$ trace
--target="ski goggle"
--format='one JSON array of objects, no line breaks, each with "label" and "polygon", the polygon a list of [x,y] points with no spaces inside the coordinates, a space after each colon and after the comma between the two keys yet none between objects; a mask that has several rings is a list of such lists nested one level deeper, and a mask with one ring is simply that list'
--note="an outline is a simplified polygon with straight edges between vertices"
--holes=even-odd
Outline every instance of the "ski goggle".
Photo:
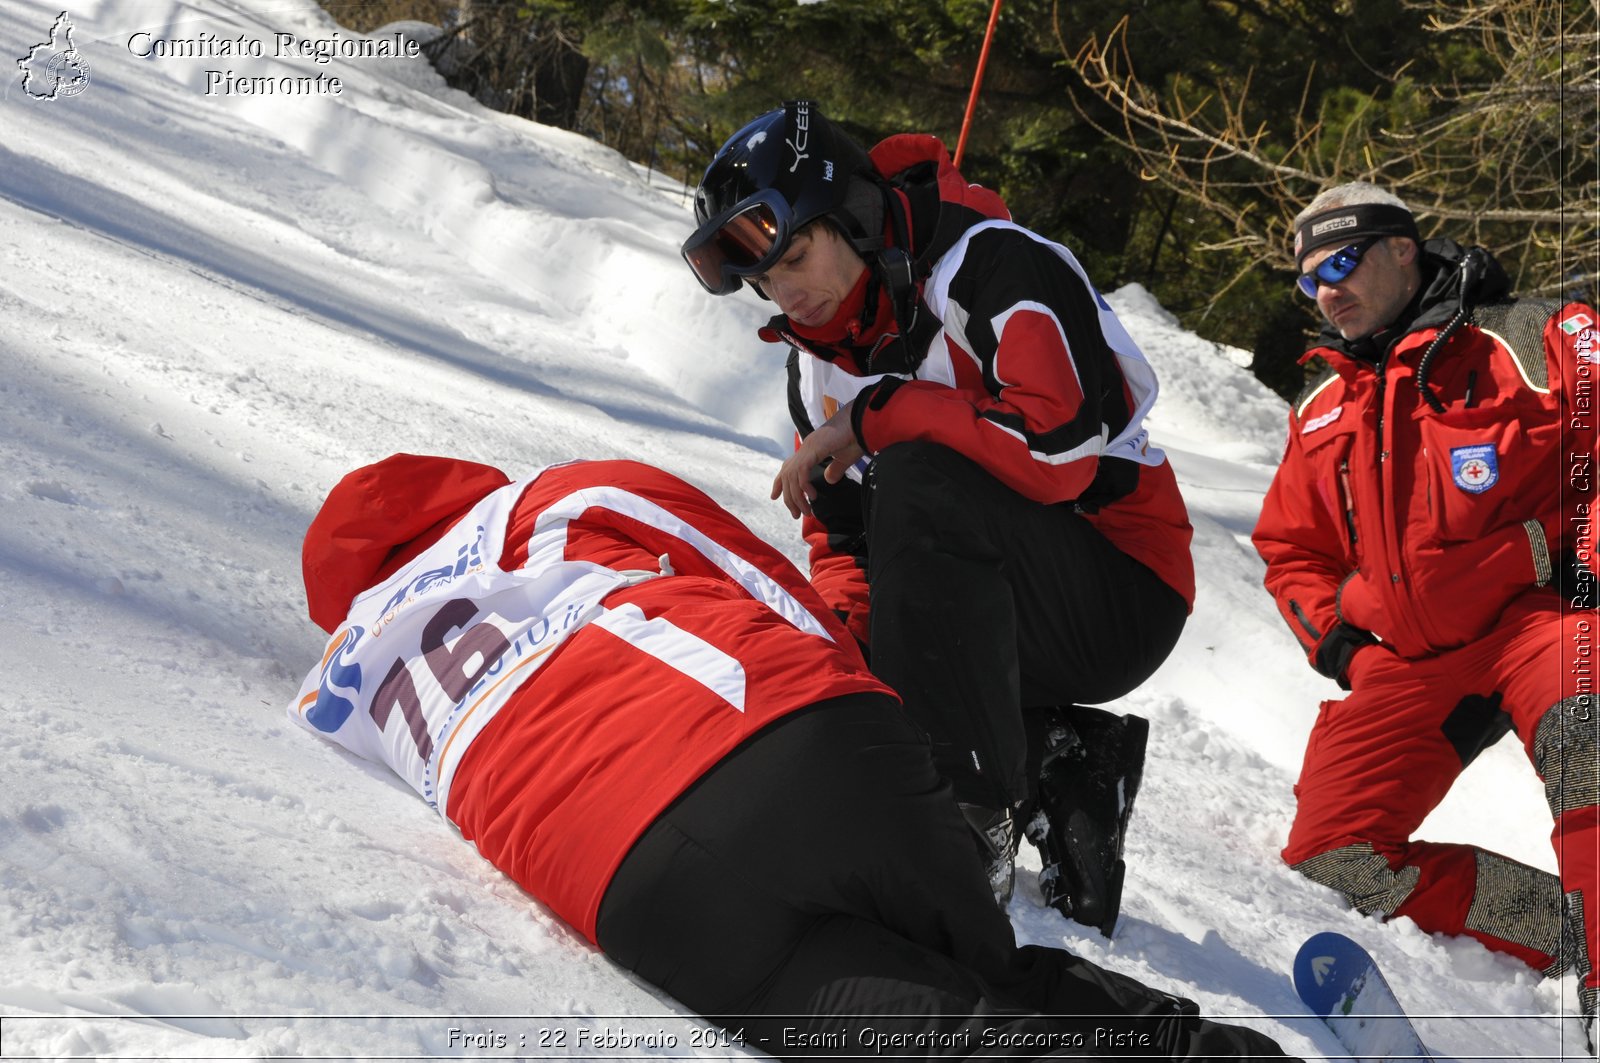
[{"label": "ski goggle", "polygon": [[726,295],[738,291],[744,278],[765,273],[781,258],[788,246],[792,231],[792,210],[782,195],[771,189],[762,189],[705,222],[681,245],[682,256],[704,288],[714,295]]},{"label": "ski goggle", "polygon": [[1364,255],[1382,236],[1371,236],[1355,244],[1346,246],[1326,258],[1313,270],[1302,273],[1297,279],[1297,288],[1308,298],[1315,299],[1320,284],[1333,285],[1344,281],[1359,265]]}]

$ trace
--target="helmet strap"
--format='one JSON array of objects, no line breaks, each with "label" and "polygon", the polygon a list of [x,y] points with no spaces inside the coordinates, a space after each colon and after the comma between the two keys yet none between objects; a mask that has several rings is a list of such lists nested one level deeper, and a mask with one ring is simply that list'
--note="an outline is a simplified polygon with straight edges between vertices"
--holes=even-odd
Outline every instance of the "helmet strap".
[{"label": "helmet strap", "polygon": [[913,258],[910,227],[905,205],[901,196],[890,189],[885,197],[890,226],[894,236],[894,246],[880,248],[871,260],[875,274],[884,282],[902,341],[909,342],[916,321],[920,295],[918,284],[928,271],[929,263]]},{"label": "helmet strap", "polygon": [[879,178],[865,173],[853,173],[847,178],[848,184],[841,203],[829,213],[860,256],[870,261],[871,254],[885,245],[885,204],[889,197],[887,189]]}]

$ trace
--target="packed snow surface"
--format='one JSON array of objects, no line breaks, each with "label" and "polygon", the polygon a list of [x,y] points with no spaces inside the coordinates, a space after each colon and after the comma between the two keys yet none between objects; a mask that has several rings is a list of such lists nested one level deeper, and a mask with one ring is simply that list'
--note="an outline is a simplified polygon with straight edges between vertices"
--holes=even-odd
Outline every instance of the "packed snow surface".
[{"label": "packed snow surface", "polygon": [[[693,220],[678,175],[649,174],[581,137],[490,112],[442,84],[421,58],[317,57],[278,43],[355,39],[307,0],[88,0],[70,9],[0,0],[0,41],[33,69],[14,74],[0,103],[0,678],[0,1057],[740,1056],[674,1003],[621,971],[484,861],[398,780],[291,726],[283,709],[323,643],[302,609],[298,542],[326,490],[346,471],[396,451],[454,454],[520,473],[569,457],[637,457],[686,476],[803,564],[798,528],[767,492],[788,442],[781,352],[755,339],[766,305],[703,295],[676,253]],[[1040,906],[1031,852],[1010,910],[1020,940],[1068,948],[1269,1032],[1294,1054],[1338,1054],[1332,1036],[1298,1004],[1287,975],[1297,946],[1312,932],[1337,928],[1370,948],[1437,1053],[1475,1059],[1555,1058],[1572,1035],[1558,1020],[1563,988],[1477,946],[1363,918],[1280,864],[1299,756],[1319,703],[1339,693],[1311,671],[1266,596],[1248,536],[1281,447],[1285,406],[1239,366],[1240,356],[1183,330],[1141,288],[1107,294],[1163,378],[1152,431],[1174,460],[1194,521],[1200,599],[1177,652],[1148,685],[1116,706],[1151,718],[1153,744],[1131,836],[1123,921],[1113,942]],[[1508,740],[1482,757],[1424,829],[1432,838],[1474,841],[1550,869],[1549,816],[1520,748]],[[263,54],[176,54],[170,43],[241,41]],[[245,94],[218,85],[302,86],[320,77],[340,92]],[[71,44],[77,63],[47,68]]]}]

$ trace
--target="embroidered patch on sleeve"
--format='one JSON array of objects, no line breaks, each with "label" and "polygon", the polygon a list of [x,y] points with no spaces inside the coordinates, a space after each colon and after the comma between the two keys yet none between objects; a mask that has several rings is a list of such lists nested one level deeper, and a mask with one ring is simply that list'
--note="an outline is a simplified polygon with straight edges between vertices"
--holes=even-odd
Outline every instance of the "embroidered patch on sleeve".
[{"label": "embroidered patch on sleeve", "polygon": [[1301,435],[1310,434],[1333,423],[1339,419],[1343,411],[1342,404],[1329,411],[1305,421],[1301,429]]},{"label": "embroidered patch on sleeve", "polygon": [[1586,312],[1578,311],[1558,323],[1560,328],[1569,335],[1576,335],[1582,330],[1594,327],[1594,319]]}]

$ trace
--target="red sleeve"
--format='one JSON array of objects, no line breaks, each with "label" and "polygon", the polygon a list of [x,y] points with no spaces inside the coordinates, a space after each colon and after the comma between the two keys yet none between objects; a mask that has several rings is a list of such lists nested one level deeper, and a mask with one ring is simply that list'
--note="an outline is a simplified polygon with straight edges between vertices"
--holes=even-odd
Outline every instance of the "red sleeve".
[{"label": "red sleeve", "polygon": [[1311,472],[1302,450],[1299,417],[1291,412],[1288,448],[1265,498],[1252,538],[1254,545],[1266,564],[1265,586],[1272,595],[1283,618],[1302,645],[1313,668],[1318,667],[1318,652],[1323,640],[1340,624],[1337,609],[1338,587],[1352,570],[1339,529],[1334,526],[1316,495]]},{"label": "red sleeve", "polygon": [[1029,443],[1029,426],[1037,430],[1043,409],[1063,407],[1063,400],[1044,391],[1040,381],[1031,382],[1030,390],[1006,389],[1001,399],[959,391],[927,381],[899,381],[891,378],[858,400],[858,436],[865,449],[872,454],[895,442],[920,441],[939,443],[971,459],[1013,490],[1033,500],[1049,504],[1076,499],[1093,480],[1098,468],[1098,446],[1083,456],[1038,454]]},{"label": "red sleeve", "polygon": [[835,549],[829,529],[819,520],[809,514],[802,517],[802,532],[808,546],[811,584],[829,608],[842,619],[850,633],[863,646],[868,645],[870,636],[869,609],[869,591],[863,559],[843,550]]}]

